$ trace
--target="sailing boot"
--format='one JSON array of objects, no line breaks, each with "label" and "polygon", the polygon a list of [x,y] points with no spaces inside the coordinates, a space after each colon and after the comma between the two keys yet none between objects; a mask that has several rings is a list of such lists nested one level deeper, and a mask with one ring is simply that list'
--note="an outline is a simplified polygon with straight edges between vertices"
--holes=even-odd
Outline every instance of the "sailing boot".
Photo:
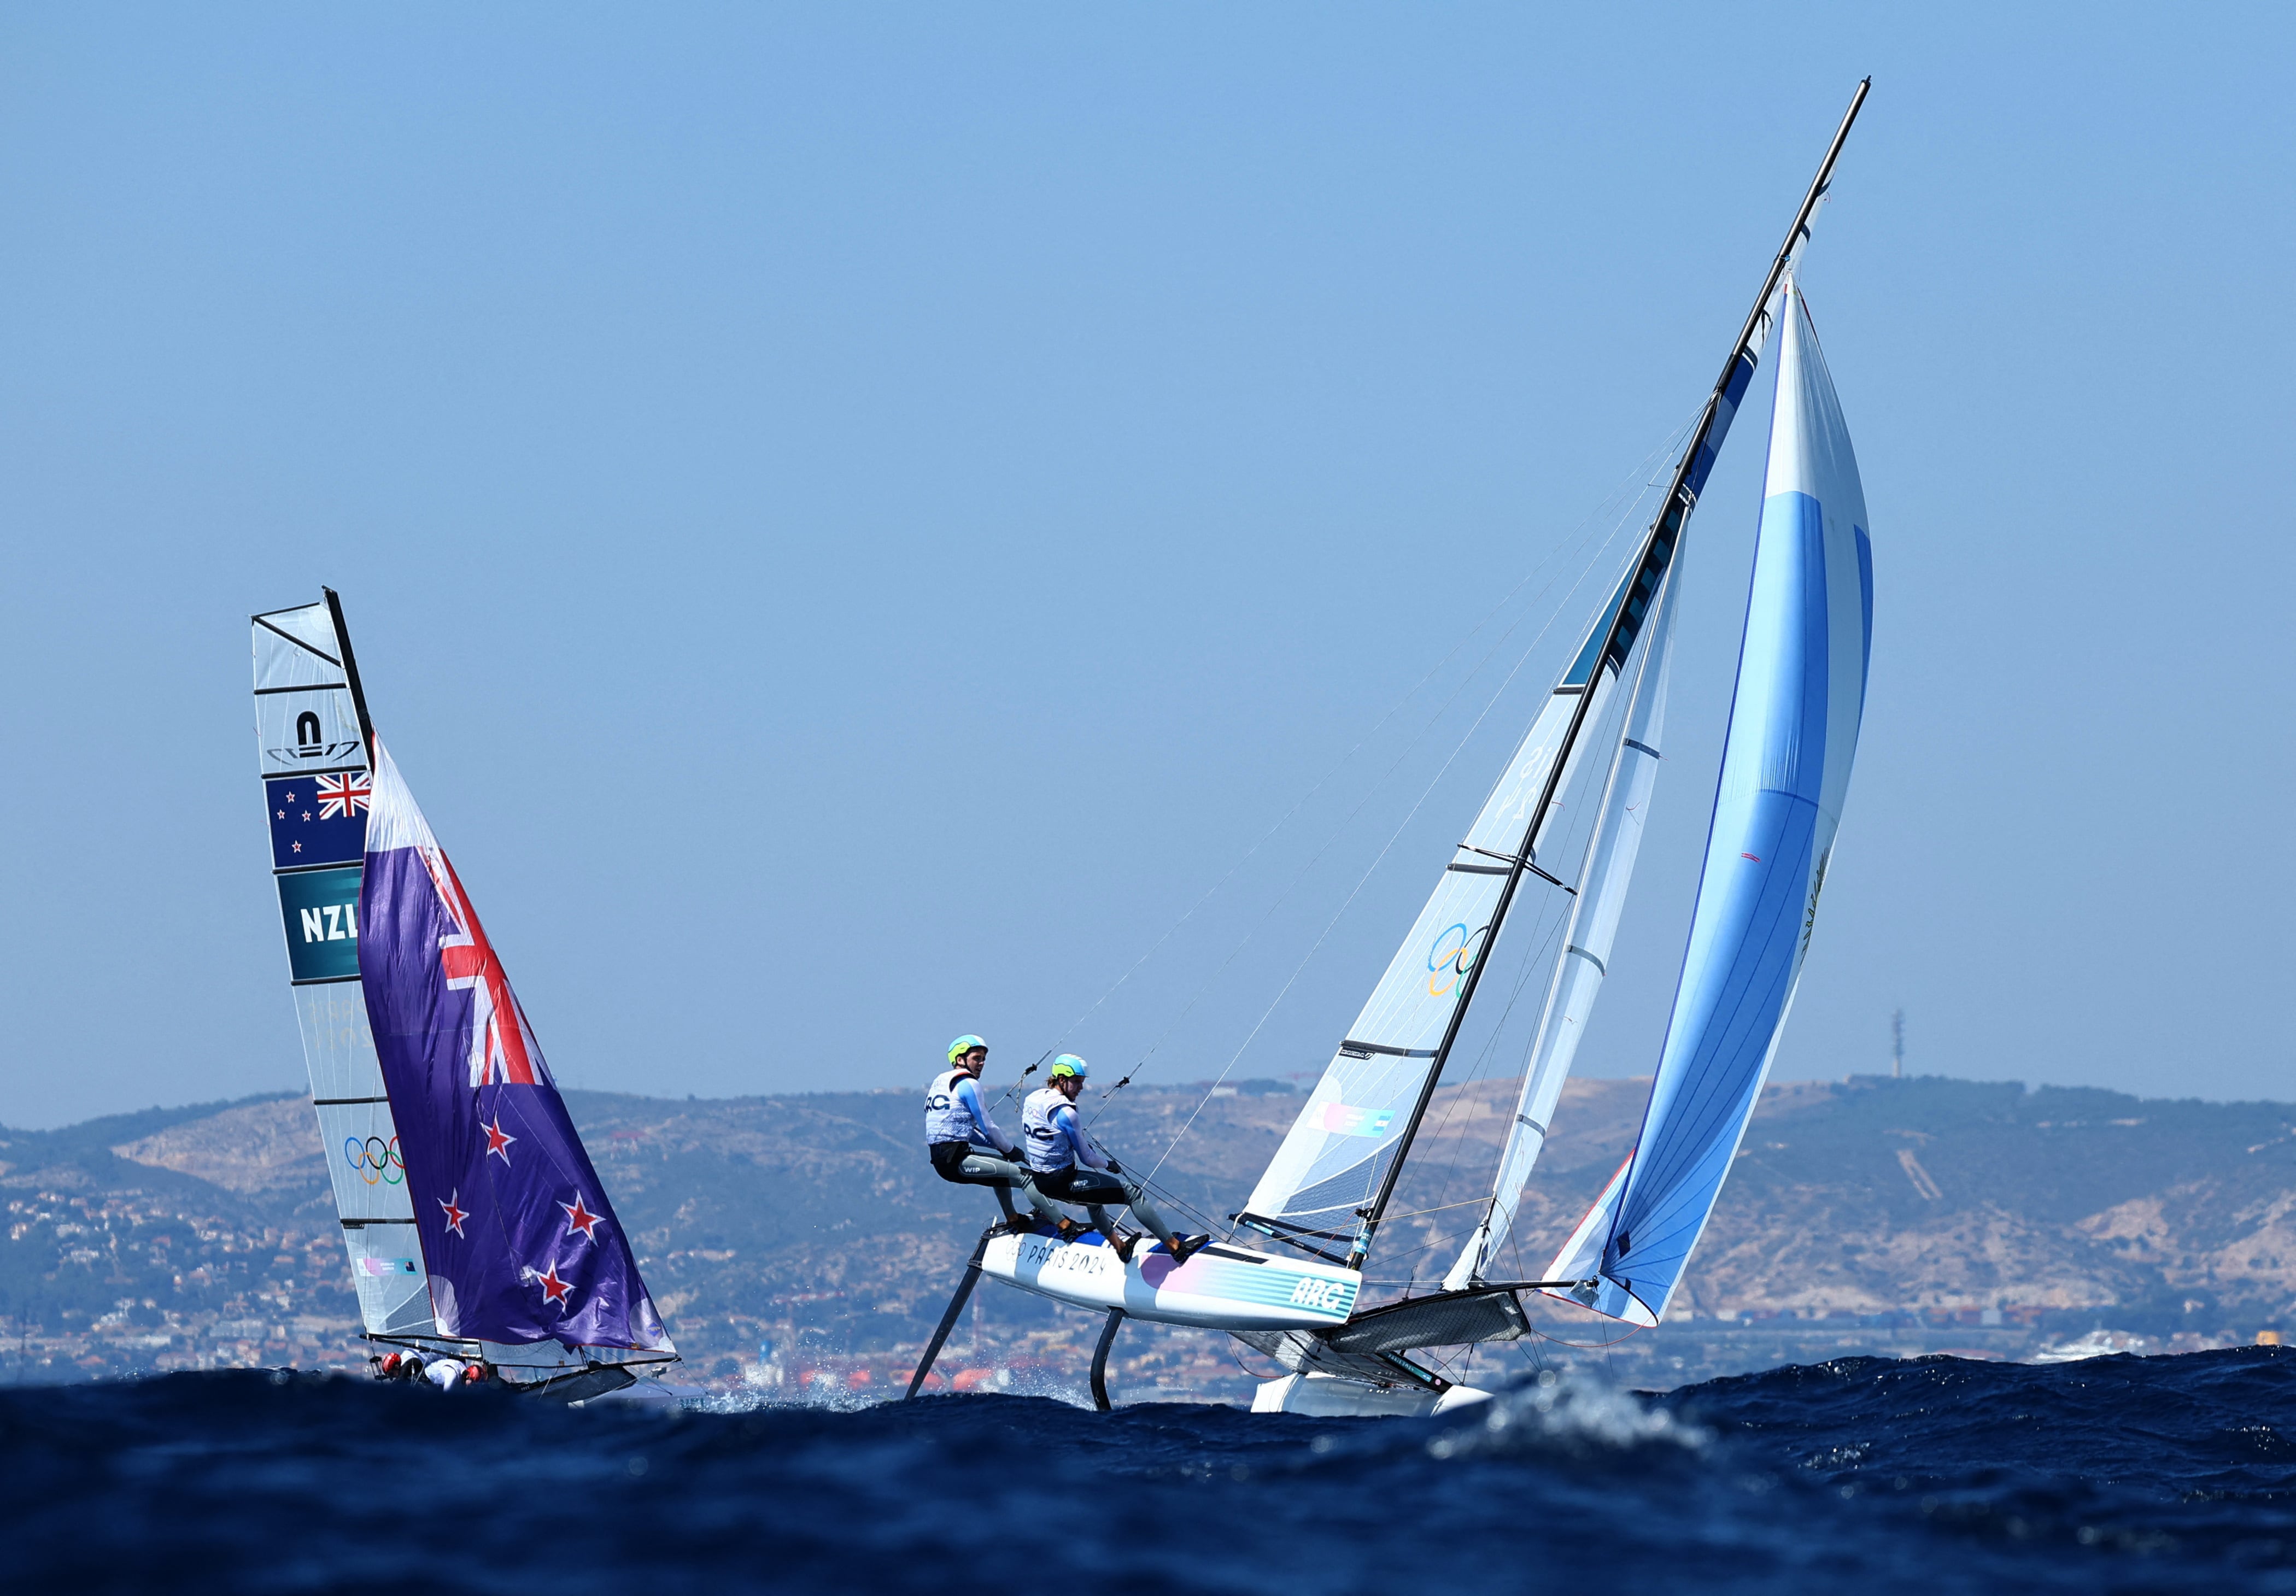
[{"label": "sailing boot", "polygon": [[1010,1189],[1006,1184],[1000,1183],[994,1185],[991,1189],[1003,1214],[1004,1231],[1016,1233],[1024,1228],[1013,1202]]}]

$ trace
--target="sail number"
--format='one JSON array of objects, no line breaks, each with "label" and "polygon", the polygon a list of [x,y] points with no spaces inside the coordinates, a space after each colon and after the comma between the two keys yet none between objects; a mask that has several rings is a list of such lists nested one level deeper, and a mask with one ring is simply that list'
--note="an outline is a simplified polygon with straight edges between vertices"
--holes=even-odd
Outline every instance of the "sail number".
[{"label": "sail number", "polygon": [[287,872],[276,877],[292,975],[295,981],[346,979],[358,977],[358,905],[364,870],[355,864],[338,868]]},{"label": "sail number", "polygon": [[357,939],[356,903],[341,904],[327,904],[314,908],[301,908],[299,913],[304,942]]}]

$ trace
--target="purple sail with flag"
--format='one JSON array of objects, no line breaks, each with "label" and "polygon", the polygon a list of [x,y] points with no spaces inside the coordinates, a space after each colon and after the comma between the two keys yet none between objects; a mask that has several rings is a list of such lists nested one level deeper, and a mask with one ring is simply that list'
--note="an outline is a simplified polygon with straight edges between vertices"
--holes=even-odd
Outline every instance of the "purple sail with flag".
[{"label": "purple sail with flag", "polygon": [[501,964],[453,868],[388,755],[377,742],[358,915],[358,967],[386,1089],[395,1115],[438,1328],[449,1336],[506,1343],[675,1351],[642,1281],[629,1243],[574,1127]]}]

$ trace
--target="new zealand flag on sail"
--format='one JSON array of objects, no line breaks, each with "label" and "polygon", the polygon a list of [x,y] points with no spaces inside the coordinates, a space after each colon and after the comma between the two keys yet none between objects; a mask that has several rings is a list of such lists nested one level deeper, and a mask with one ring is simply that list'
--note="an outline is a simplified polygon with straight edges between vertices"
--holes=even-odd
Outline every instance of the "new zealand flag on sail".
[{"label": "new zealand flag on sail", "polygon": [[267,780],[265,788],[275,868],[283,869],[323,863],[355,863],[363,857],[371,783],[366,773],[357,771]]},{"label": "new zealand flag on sail", "polygon": [[499,962],[453,869],[388,757],[378,744],[360,909],[359,970],[416,1214],[436,1321],[446,1334],[507,1342],[673,1350],[640,1277],[629,1244],[572,1125]]}]

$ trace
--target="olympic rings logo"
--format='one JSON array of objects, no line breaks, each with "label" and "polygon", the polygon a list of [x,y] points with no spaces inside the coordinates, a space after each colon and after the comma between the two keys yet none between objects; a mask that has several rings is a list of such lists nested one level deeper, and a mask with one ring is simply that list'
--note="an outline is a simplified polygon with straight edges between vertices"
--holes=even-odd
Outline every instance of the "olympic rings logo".
[{"label": "olympic rings logo", "polygon": [[388,1141],[371,1135],[363,1140],[357,1137],[347,1137],[344,1143],[347,1160],[367,1184],[400,1184],[405,1177],[403,1158],[397,1136]]},{"label": "olympic rings logo", "polygon": [[1439,998],[1449,994],[1474,964],[1484,931],[1479,930],[1471,936],[1464,923],[1456,923],[1439,933],[1431,948],[1428,959],[1430,996]]}]

